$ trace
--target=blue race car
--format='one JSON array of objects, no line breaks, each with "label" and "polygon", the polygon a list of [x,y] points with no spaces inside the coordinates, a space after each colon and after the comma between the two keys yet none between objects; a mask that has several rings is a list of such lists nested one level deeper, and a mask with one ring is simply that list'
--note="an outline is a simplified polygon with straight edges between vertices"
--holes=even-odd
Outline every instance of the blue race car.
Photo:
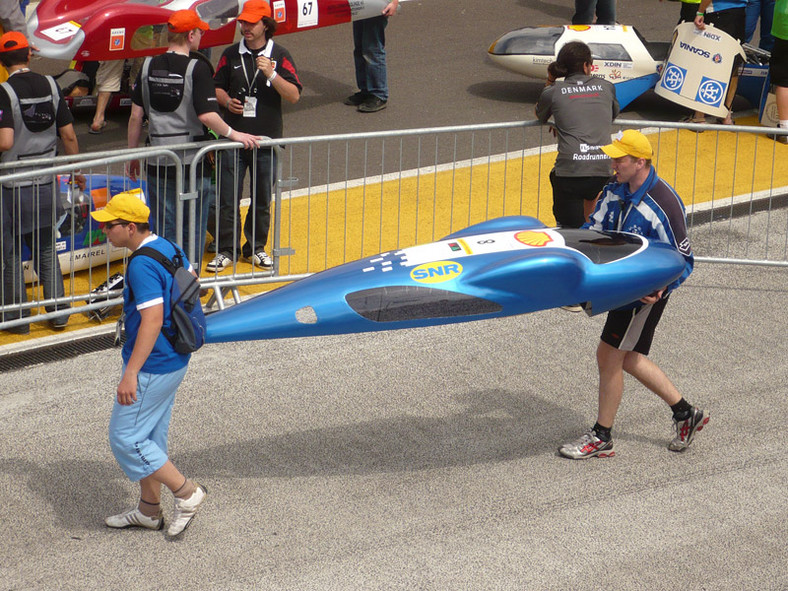
[{"label": "blue race car", "polygon": [[534,218],[517,216],[490,220],[449,235],[441,241],[380,254],[330,269],[207,316],[207,343],[338,334],[419,327],[514,315],[581,303],[589,316],[625,306],[666,286],[680,276],[685,266],[684,258],[673,247],[632,234],[573,229],[550,229]]}]

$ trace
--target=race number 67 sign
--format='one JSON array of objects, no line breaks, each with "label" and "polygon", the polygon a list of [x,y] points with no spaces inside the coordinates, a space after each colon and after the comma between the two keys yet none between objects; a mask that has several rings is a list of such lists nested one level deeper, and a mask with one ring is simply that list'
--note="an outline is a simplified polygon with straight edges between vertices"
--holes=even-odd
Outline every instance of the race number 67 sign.
[{"label": "race number 67 sign", "polygon": [[317,0],[298,0],[298,17],[297,28],[313,27],[318,25],[318,11]]}]

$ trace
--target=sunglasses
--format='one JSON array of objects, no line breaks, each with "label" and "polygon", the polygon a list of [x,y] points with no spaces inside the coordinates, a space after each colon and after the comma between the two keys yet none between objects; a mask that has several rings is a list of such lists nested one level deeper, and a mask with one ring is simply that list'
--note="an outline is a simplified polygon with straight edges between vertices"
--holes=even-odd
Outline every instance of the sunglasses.
[{"label": "sunglasses", "polygon": [[99,226],[100,229],[105,229],[110,230],[116,226],[128,226],[130,222],[121,221],[118,221],[114,222],[100,223]]}]

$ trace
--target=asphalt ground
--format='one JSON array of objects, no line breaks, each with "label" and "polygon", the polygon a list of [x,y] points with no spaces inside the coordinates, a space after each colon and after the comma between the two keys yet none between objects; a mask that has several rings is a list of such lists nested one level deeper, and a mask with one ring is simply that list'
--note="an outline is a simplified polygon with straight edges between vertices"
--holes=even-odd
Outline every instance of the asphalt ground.
[{"label": "asphalt ground", "polygon": [[[557,457],[556,448],[591,425],[596,408],[594,351],[603,320],[556,310],[507,319],[400,332],[206,346],[196,354],[179,394],[171,430],[171,457],[182,470],[208,486],[209,500],[181,541],[169,542],[160,532],[107,530],[102,518],[133,505],[137,493],[114,462],[106,440],[106,428],[120,368],[119,352],[105,351],[0,375],[0,589],[578,589],[592,586],[611,589],[786,589],[787,574],[784,435],[786,382],[784,297],[788,291],[788,277],[782,269],[701,265],[671,300],[651,354],[690,401],[710,411],[711,421],[685,455],[666,451],[673,431],[668,410],[656,397],[629,379],[615,431],[616,458],[574,462]],[[541,86],[484,62],[485,47],[497,36],[522,24],[550,24],[569,19],[571,8],[544,2],[477,3],[427,0],[407,3],[388,29],[392,98],[385,112],[364,116],[337,101],[353,91],[348,26],[281,38],[301,67],[305,98],[285,115],[288,136],[529,119]],[[648,40],[666,39],[678,12],[678,4],[635,0],[619,4],[619,21],[636,24]],[[122,148],[125,117],[114,114],[104,135],[88,137],[83,119],[83,150]],[[676,120],[682,111],[655,97],[643,97],[626,115]],[[772,212],[730,222],[730,235],[744,240]]]},{"label": "asphalt ground", "polygon": [[[630,378],[614,431],[616,457],[579,462],[558,457],[556,448],[593,424],[596,404],[594,351],[604,318],[555,310],[493,321],[384,333],[211,345],[195,354],[178,396],[171,428],[171,456],[176,465],[208,487],[208,500],[180,541],[168,541],[162,532],[108,530],[102,518],[132,506],[138,492],[115,464],[105,436],[120,365],[118,352],[104,351],[0,375],[0,589],[556,589],[693,589],[780,590],[788,588],[785,489],[788,461],[781,451],[786,444],[785,301],[788,277],[783,269],[701,265],[671,300],[658,332],[651,357],[665,369],[689,401],[706,409],[712,419],[684,455],[666,450],[673,431],[668,407]],[[164,494],[165,516],[171,512],[171,496]]]}]

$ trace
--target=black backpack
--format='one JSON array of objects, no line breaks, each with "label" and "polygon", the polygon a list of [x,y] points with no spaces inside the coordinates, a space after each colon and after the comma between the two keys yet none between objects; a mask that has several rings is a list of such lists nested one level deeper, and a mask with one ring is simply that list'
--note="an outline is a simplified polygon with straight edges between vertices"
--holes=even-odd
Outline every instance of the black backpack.
[{"label": "black backpack", "polygon": [[187,354],[197,350],[205,343],[206,322],[200,299],[200,285],[196,277],[183,266],[183,258],[179,249],[173,244],[176,253],[171,260],[157,250],[146,246],[137,249],[128,259],[127,266],[133,258],[139,255],[147,256],[159,262],[173,277],[173,281],[170,300],[171,325],[168,329],[162,328],[162,332],[178,353]]}]

